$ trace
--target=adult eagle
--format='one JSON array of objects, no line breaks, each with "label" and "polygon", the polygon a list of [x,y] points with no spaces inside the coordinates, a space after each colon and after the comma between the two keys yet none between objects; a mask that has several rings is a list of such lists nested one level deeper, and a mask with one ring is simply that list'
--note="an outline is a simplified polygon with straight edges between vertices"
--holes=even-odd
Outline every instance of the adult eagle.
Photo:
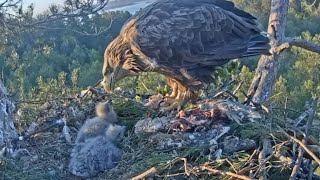
[{"label": "adult eagle", "polygon": [[137,75],[141,72],[152,71],[165,75],[168,79],[168,83],[172,88],[172,92],[168,99],[174,99],[175,103],[161,110],[166,111],[185,105],[189,101],[195,102],[198,91],[203,87],[204,83],[209,83],[213,81],[212,73],[218,66],[222,66],[232,59],[263,54],[269,54],[269,40],[266,36],[262,35],[256,24],[254,17],[248,13],[236,8],[232,2],[223,0],[158,0],[140,11],[130,18],[123,27],[119,35],[107,47],[104,55],[103,78],[102,84],[107,92],[111,92],[114,88],[115,83],[124,77]]}]

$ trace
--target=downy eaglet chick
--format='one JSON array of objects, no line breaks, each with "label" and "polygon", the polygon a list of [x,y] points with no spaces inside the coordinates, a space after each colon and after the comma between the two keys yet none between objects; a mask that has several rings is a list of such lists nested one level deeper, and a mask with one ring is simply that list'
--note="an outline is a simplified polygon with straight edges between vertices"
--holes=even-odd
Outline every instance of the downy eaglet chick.
[{"label": "downy eaglet chick", "polygon": [[96,117],[89,119],[87,119],[80,129],[77,135],[75,142],[77,144],[85,142],[87,139],[95,137],[102,135],[105,135],[107,128],[111,125],[117,122],[117,114],[115,113],[113,109],[112,102],[108,101],[103,103],[98,103],[96,106]]},{"label": "downy eaglet chick", "polygon": [[99,172],[103,172],[116,166],[121,159],[122,154],[122,150],[118,148],[116,143],[122,139],[125,128],[122,126],[110,124],[106,130],[104,135],[99,136],[87,139],[84,143],[77,144],[73,149],[71,154],[71,158],[69,166],[69,171],[73,174],[77,176],[85,178],[92,177],[96,176]]}]

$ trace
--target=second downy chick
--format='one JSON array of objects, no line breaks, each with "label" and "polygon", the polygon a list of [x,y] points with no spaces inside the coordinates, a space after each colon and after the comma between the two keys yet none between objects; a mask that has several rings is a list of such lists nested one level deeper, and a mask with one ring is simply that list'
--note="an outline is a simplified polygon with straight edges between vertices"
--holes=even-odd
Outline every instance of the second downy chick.
[{"label": "second downy chick", "polygon": [[111,125],[117,122],[117,116],[113,109],[112,102],[108,101],[104,103],[98,103],[96,106],[96,117],[89,119],[87,119],[80,129],[77,135],[75,142],[77,144],[85,142],[87,139],[92,138],[103,135],[105,135],[106,131],[107,128]]}]

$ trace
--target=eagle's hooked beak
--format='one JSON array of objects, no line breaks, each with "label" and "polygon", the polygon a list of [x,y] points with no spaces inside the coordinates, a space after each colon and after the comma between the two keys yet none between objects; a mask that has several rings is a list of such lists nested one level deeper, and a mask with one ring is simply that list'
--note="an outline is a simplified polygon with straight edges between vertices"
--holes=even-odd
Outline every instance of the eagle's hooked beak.
[{"label": "eagle's hooked beak", "polygon": [[114,78],[114,73],[112,73],[108,76],[104,76],[104,77],[101,83],[103,87],[107,93],[111,93],[113,92],[115,83]]}]

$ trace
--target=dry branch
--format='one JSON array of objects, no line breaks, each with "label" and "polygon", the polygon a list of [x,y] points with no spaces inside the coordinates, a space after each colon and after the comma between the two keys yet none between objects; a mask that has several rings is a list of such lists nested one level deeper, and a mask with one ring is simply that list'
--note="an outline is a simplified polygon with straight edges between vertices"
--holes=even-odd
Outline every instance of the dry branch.
[{"label": "dry branch", "polygon": [[[268,139],[264,139],[263,142],[263,148],[259,154],[258,160],[259,164],[259,168],[258,169],[254,175],[255,178],[259,173],[261,177],[261,179],[268,179],[266,178],[267,172],[265,170],[266,164],[271,158],[274,154],[274,151],[272,150],[271,141]],[[271,155],[269,156],[267,158],[267,155]]]},{"label": "dry branch", "polygon": [[93,89],[93,88],[97,87],[99,84],[100,86],[100,84],[102,81],[102,79],[100,80],[95,84],[87,89],[86,92],[80,97],[82,98],[86,97],[91,90],[92,93]]},{"label": "dry branch", "polygon": [[294,127],[297,127],[301,122],[308,114],[308,111],[310,110],[306,110],[306,112],[305,112],[299,116],[295,121],[294,119],[295,124],[294,122]]},{"label": "dry branch", "polygon": [[287,134],[286,135],[290,137],[291,140],[299,144],[312,158],[320,165],[320,160],[306,145],[305,146],[303,142],[298,139],[295,138]]},{"label": "dry branch", "polygon": [[[300,166],[301,166],[303,160],[304,150],[301,145],[299,148],[299,151],[297,159],[294,167],[292,171],[290,176],[290,180],[295,180],[300,170]],[[305,140],[303,142],[305,145]]]},{"label": "dry branch", "polygon": [[251,180],[253,179],[247,176],[239,175],[231,172],[227,172],[220,170],[213,169],[204,165],[200,167],[202,171],[203,170],[206,170],[215,175],[225,175],[233,177],[238,179],[245,180]]},{"label": "dry branch", "polygon": [[312,123],[314,119],[314,117],[317,107],[318,102],[316,98],[312,103],[312,107],[309,108],[308,113],[308,120],[307,125],[305,131],[305,136],[301,143],[302,143],[299,148],[298,159],[297,157],[296,163],[292,171],[290,178],[291,180],[295,180],[297,176],[298,172],[299,174],[300,167],[303,161],[304,152],[305,152],[304,148],[301,146],[303,145],[305,146],[308,140],[310,134]]},{"label": "dry branch", "polygon": [[290,167],[293,163],[293,159],[290,157],[289,157],[282,155],[281,150],[281,148],[291,142],[289,141],[285,141],[281,143],[274,146],[273,148],[275,149],[274,153],[274,157],[276,157],[280,162],[281,160],[282,164],[288,167]]},{"label": "dry branch", "polygon": [[299,47],[313,52],[318,53],[320,54],[320,44],[317,44],[313,42],[298,38],[286,37],[284,43],[277,47],[276,49],[276,53],[278,53],[278,54],[284,50],[287,49],[291,48],[293,46]]},{"label": "dry branch", "polygon": [[0,10],[4,8],[15,7],[22,2],[22,0],[18,0],[14,2],[13,0],[13,2],[8,0],[3,1],[5,2],[0,3]]},{"label": "dry branch", "polygon": [[155,167],[152,167],[152,168],[141,174],[132,178],[131,180],[138,180],[146,178],[146,177],[151,175],[155,173],[157,172],[155,171],[157,171]]},{"label": "dry branch", "polygon": [[[280,129],[282,133],[286,135],[289,139],[299,144],[300,148],[299,149],[299,157],[300,157],[303,150],[307,152],[320,166],[320,161],[319,157],[307,147],[306,143],[310,135],[312,124],[315,114],[317,108],[318,100],[319,99],[315,99],[314,101],[313,99],[312,105],[310,108],[310,110],[308,116],[308,120],[305,132],[305,136],[303,140],[304,141],[300,141],[300,140],[296,138],[291,136],[282,129]],[[296,164],[297,165],[299,162]]]}]

